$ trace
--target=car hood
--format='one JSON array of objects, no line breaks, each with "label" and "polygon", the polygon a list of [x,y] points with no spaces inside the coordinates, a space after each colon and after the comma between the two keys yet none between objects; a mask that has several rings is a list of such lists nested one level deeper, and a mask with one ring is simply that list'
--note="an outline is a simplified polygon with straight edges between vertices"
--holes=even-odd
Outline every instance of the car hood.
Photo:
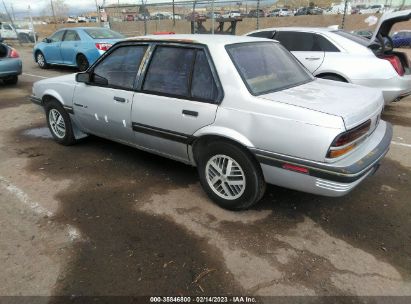
[{"label": "car hood", "polygon": [[295,87],[280,91],[258,96],[260,98],[268,100],[280,102],[340,117],[344,120],[345,128],[350,129],[370,118],[381,113],[384,103],[381,91],[374,89],[331,80],[317,79],[308,83]]},{"label": "car hood", "polygon": [[395,23],[407,21],[411,19],[411,9],[407,9],[409,10],[403,10],[395,12],[388,12],[383,14],[379,20],[372,37],[370,40],[370,43],[374,43],[373,42],[380,33],[384,38],[388,36],[392,28]]}]

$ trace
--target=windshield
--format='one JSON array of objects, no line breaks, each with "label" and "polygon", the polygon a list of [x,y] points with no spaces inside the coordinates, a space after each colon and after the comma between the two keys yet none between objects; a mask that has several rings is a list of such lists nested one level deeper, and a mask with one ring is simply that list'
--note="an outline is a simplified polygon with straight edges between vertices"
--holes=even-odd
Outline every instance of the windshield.
[{"label": "windshield", "polygon": [[244,43],[229,45],[226,48],[231,58],[248,89],[254,95],[259,95],[284,89],[296,86],[314,80],[313,76],[293,57],[289,51],[279,44],[274,42],[253,42],[249,43]]},{"label": "windshield", "polygon": [[88,35],[94,39],[119,39],[124,38],[124,36],[116,32],[103,28],[92,28],[88,29],[84,29],[84,30]]}]

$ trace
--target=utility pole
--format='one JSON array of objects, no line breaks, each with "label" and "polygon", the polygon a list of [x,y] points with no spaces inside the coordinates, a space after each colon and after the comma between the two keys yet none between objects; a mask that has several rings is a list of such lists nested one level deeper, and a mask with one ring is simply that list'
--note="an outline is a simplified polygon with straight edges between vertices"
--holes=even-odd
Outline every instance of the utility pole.
[{"label": "utility pole", "polygon": [[258,31],[259,27],[259,23],[260,7],[260,0],[257,0],[257,13],[256,11],[257,15],[257,21],[256,28]]},{"label": "utility pole", "polygon": [[101,27],[101,20],[100,7],[98,5],[97,0],[95,0],[95,3],[98,17],[98,21]]},{"label": "utility pole", "polygon": [[11,5],[11,12],[13,19],[14,22],[16,20],[15,16],[13,2]]},{"label": "utility pole", "polygon": [[52,12],[53,17],[54,21],[54,26],[56,29],[57,25],[57,22],[54,9],[53,0],[50,0],[50,1]]},{"label": "utility pole", "polygon": [[148,17],[146,6],[144,2],[144,0],[141,0],[143,8],[144,24],[144,35],[147,35],[147,17]]},{"label": "utility pole", "polygon": [[29,15],[31,27],[33,32],[33,35],[34,43],[37,43],[37,39],[35,30],[34,26],[31,12],[31,8],[29,4],[28,9]]}]

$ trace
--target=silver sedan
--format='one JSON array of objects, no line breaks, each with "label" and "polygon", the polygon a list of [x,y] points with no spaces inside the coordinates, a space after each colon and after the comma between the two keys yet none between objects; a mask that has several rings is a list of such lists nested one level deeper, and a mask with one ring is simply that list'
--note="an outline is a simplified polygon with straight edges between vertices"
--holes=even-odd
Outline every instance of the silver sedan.
[{"label": "silver sedan", "polygon": [[31,100],[45,108],[47,122],[55,141],[68,146],[90,133],[183,162],[197,167],[201,184],[210,198],[224,208],[237,210],[248,208],[260,200],[268,183],[320,195],[339,196],[346,194],[377,169],[379,163],[388,150],[392,134],[391,125],[379,119],[384,104],[381,91],[349,84],[314,78],[286,49],[276,42],[257,38],[216,35],[164,35],[132,38],[116,44],[85,72],[39,81],[34,84]]}]

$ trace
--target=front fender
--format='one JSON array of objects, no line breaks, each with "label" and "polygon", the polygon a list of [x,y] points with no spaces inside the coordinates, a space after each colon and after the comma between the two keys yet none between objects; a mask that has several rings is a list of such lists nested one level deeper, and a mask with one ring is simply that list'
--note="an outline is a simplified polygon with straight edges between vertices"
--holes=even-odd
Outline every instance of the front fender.
[{"label": "front fender", "polygon": [[[64,101],[63,97],[55,90],[53,89],[46,89],[42,95],[42,97],[43,103],[46,96],[50,96],[54,98],[60,102],[63,106],[68,104]],[[70,104],[69,106],[71,106]]]}]

